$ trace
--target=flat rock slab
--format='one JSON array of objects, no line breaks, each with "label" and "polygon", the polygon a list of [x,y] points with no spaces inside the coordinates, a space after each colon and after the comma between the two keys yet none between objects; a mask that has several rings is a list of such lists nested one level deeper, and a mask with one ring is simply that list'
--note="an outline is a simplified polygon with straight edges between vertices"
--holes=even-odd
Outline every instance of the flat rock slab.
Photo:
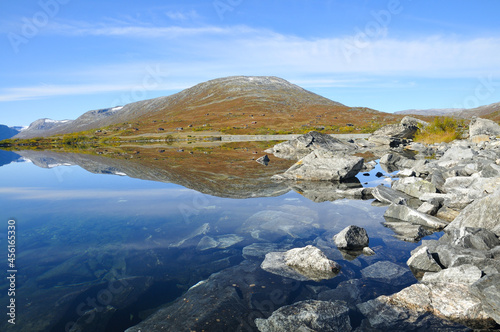
[{"label": "flat rock slab", "polygon": [[393,204],[389,206],[384,215],[384,217],[389,217],[393,219],[397,219],[414,224],[420,225],[437,230],[442,229],[448,225],[447,223],[435,217],[419,212],[416,210],[404,205],[399,205]]}]

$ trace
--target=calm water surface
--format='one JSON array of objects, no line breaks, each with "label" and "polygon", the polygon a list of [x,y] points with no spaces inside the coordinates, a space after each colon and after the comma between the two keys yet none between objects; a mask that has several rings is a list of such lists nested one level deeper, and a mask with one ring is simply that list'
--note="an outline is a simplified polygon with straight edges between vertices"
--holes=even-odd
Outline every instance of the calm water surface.
[{"label": "calm water surface", "polygon": [[[267,250],[277,251],[314,244],[342,266],[342,272],[335,278],[320,282],[310,281],[295,283],[291,291],[290,280],[256,268],[263,284],[240,287],[241,293],[252,288],[253,298],[266,299],[268,289],[282,289],[287,299],[271,302],[273,307],[261,308],[254,306],[241,314],[240,323],[229,326],[227,330],[253,329],[253,317],[266,317],[280,306],[309,298],[322,298],[341,283],[354,280],[364,280],[368,288],[363,300],[402,289],[406,284],[416,282],[413,278],[397,285],[364,278],[361,270],[380,261],[389,261],[408,269],[405,263],[411,250],[419,244],[396,240],[391,230],[383,226],[385,208],[372,205],[373,200],[351,200],[343,199],[317,203],[292,190],[282,190],[274,197],[256,197],[243,199],[227,198],[204,194],[177,184],[130,178],[118,165],[107,169],[106,174],[94,174],[77,165],[50,159],[41,168],[39,155],[37,165],[22,159],[0,167],[0,226],[0,246],[4,251],[1,268],[7,272],[7,226],[10,219],[16,220],[16,278],[15,282],[16,326],[2,321],[1,331],[71,331],[120,331],[137,324],[162,307],[175,306],[191,287],[217,273],[238,273],[238,267],[247,264],[260,265]],[[336,249],[331,237],[348,225],[357,225],[367,229],[375,256],[347,257]],[[9,284],[4,277],[0,284],[0,300],[5,311],[11,297],[7,296]],[[372,175],[382,170],[378,167],[367,176],[359,175],[361,181],[374,185],[383,181]]]}]

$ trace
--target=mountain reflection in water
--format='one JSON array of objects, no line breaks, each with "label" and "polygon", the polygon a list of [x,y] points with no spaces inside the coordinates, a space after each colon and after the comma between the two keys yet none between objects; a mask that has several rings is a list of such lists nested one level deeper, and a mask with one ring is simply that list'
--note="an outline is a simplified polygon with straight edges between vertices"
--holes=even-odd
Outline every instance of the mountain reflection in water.
[{"label": "mountain reflection in water", "polygon": [[[287,169],[294,162],[271,157],[268,167],[255,162],[265,147],[255,143],[239,143],[225,146],[180,149],[166,146],[107,147],[81,153],[24,150],[15,152],[33,163],[12,163],[0,168],[0,198],[4,204],[2,220],[15,218],[17,223],[17,323],[14,330],[6,323],[0,328],[4,331],[122,331],[137,324],[156,313],[173,332],[185,329],[215,331],[256,330],[253,319],[268,316],[281,306],[307,299],[325,298],[347,282],[364,283],[364,291],[348,305],[395,292],[416,281],[406,273],[397,284],[365,278],[361,271],[379,261],[390,261],[408,270],[405,263],[416,244],[397,240],[391,230],[383,226],[385,207],[371,206],[372,200],[347,200],[340,194],[343,190],[363,186],[359,180],[343,183],[272,182],[270,177]],[[266,253],[304,246],[313,244],[342,266],[341,272],[333,279],[321,281],[297,281],[264,271],[259,267]],[[332,236],[351,224],[366,228],[376,255],[345,258],[333,243]],[[3,279],[1,301],[6,304],[8,283]],[[144,321],[147,331],[156,323]],[[362,181],[374,181],[375,177],[361,177]]]}]

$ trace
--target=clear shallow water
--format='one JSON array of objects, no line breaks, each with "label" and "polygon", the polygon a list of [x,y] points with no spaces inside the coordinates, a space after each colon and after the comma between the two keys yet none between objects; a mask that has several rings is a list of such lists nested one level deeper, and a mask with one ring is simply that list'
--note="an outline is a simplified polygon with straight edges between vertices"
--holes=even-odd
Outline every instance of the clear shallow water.
[{"label": "clear shallow water", "polygon": [[[361,270],[380,261],[390,261],[408,270],[405,263],[416,244],[403,242],[394,238],[391,230],[382,226],[385,207],[372,206],[372,200],[339,200],[316,203],[293,191],[274,197],[234,199],[206,195],[176,184],[150,181],[109,174],[93,174],[77,166],[61,166],[50,168],[40,168],[29,162],[7,164],[0,168],[0,194],[1,208],[0,248],[7,248],[7,220],[16,219],[16,321],[16,326],[3,325],[2,331],[65,331],[79,321],[86,331],[121,331],[138,323],[157,309],[178,299],[192,286],[216,273],[249,262],[259,265],[264,255],[243,249],[256,244],[272,245],[278,250],[314,244],[342,266],[342,272],[332,280],[302,282],[290,293],[290,281],[261,270],[254,272],[267,278],[269,285],[261,284],[261,296],[266,296],[266,287],[282,288],[288,295],[287,299],[275,304],[272,309],[297,301],[316,297],[346,281],[364,279]],[[370,237],[370,245],[376,252],[375,256],[344,257],[334,246],[331,237],[350,224],[365,227]],[[371,289],[364,295],[364,300],[396,291],[404,286],[378,282],[366,283]],[[384,181],[373,176],[381,168],[376,168],[367,176],[360,175],[360,181],[374,185]],[[0,286],[0,300],[6,304],[8,284],[4,278]],[[248,312],[242,312],[241,317],[252,330],[252,321],[247,318]],[[260,310],[258,317],[269,315],[272,310]],[[3,257],[2,265],[7,271],[7,260]]]}]

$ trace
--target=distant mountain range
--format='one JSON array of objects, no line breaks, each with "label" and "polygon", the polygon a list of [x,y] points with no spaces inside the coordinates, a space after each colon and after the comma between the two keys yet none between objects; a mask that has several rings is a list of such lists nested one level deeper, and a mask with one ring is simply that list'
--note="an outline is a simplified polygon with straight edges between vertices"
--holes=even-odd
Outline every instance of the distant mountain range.
[{"label": "distant mountain range", "polygon": [[0,125],[0,140],[8,139],[13,137],[19,133],[20,132],[22,127],[9,127],[4,125]]},{"label": "distant mountain range", "polygon": [[496,121],[500,121],[500,102],[469,109],[461,108],[433,109],[419,110],[414,109],[396,112],[394,114],[408,115],[410,114],[414,115],[427,116],[453,116],[461,118],[469,119],[475,116],[490,119]]},{"label": "distant mountain range", "polygon": [[397,121],[400,117],[366,108],[350,107],[310,92],[281,78],[273,77],[257,77],[235,76],[207,81],[173,95],[105,109],[89,111],[75,120],[56,121],[47,119],[40,119],[31,124],[29,128],[18,134],[16,138],[46,137],[56,135],[97,129],[109,126],[118,126],[110,130],[124,130],[128,129],[138,135],[150,133],[167,133],[181,129],[185,131],[208,130],[216,131],[229,128],[239,128],[242,134],[257,133],[257,129],[262,127],[287,130],[304,126],[322,126],[336,124],[343,126],[349,125],[353,126]]}]

